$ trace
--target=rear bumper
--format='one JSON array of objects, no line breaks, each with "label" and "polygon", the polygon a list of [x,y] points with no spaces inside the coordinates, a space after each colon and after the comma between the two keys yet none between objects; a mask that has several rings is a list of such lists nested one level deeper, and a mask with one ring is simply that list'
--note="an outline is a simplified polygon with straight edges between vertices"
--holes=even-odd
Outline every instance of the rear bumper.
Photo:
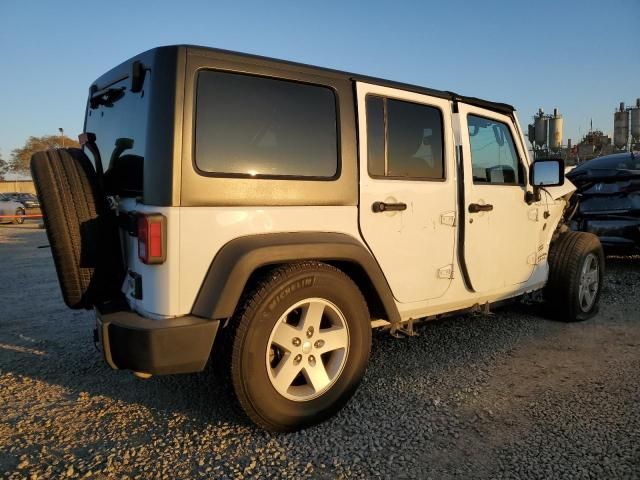
[{"label": "rear bumper", "polygon": [[171,319],[155,320],[145,318],[127,309],[102,307],[96,309],[96,331],[95,340],[98,347],[102,352],[106,362],[112,369],[125,369],[152,374],[168,374],[197,372],[203,370],[209,358],[219,325],[219,320],[213,320],[192,316],[185,316]]}]

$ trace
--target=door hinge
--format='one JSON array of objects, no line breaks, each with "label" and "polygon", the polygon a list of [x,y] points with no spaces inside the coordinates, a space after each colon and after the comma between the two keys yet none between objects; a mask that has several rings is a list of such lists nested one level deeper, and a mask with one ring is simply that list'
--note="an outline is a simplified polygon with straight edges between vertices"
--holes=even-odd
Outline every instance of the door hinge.
[{"label": "door hinge", "polygon": [[455,226],[456,220],[456,213],[453,211],[448,211],[450,212],[445,212],[441,214],[440,219],[441,224],[451,226]]},{"label": "door hinge", "polygon": [[527,258],[527,263],[530,265],[537,265],[538,263],[538,258],[537,253],[531,253]]},{"label": "door hinge", "polygon": [[528,211],[528,218],[533,221],[537,222],[539,219],[539,215],[538,210],[537,208],[533,208]]},{"label": "door hinge", "polygon": [[454,277],[453,270],[453,266],[454,265],[450,264],[445,266],[438,269],[438,278],[441,279],[453,279]]}]

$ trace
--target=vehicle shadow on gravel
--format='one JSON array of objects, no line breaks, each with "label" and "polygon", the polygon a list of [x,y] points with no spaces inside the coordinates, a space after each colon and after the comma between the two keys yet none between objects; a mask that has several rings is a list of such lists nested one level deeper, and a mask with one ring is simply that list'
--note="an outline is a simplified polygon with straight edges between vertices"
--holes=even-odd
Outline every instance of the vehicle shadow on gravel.
[{"label": "vehicle shadow on gravel", "polygon": [[[136,379],[130,372],[109,370],[91,344],[91,314],[74,313],[75,318],[60,327],[72,334],[69,342],[54,341],[31,331],[27,337],[10,341],[4,335],[0,336],[0,371],[28,377],[56,384],[69,390],[70,397],[76,397],[85,392],[93,396],[106,396],[122,402],[142,404],[155,413],[169,416],[174,413],[186,414],[199,422],[250,424],[236,408],[231,395],[215,366],[210,363],[203,373],[185,375],[159,376],[146,380]],[[363,384],[375,385],[378,380],[391,375],[397,381],[410,381],[418,387],[423,379],[429,384],[435,384],[452,369],[487,362],[493,355],[513,347],[513,338],[535,336],[538,319],[525,316],[524,308],[514,305],[500,310],[493,316],[458,316],[422,324],[417,327],[418,337],[394,339],[385,331],[375,333],[372,346],[371,363]],[[389,393],[372,387],[366,394],[370,401],[378,403],[386,402]],[[507,336],[505,322],[510,324]]]},{"label": "vehicle shadow on gravel", "polygon": [[[0,374],[11,374],[37,380],[66,389],[69,401],[87,394],[93,397],[108,397],[118,402],[142,405],[152,414],[169,417],[173,414],[183,414],[200,421],[248,424],[242,415],[234,409],[231,402],[232,397],[209,365],[202,373],[166,376],[157,376],[144,380],[135,378],[129,371],[112,371],[102,360],[99,353],[80,344],[69,344],[66,348],[74,348],[74,354],[65,354],[47,340],[32,334],[21,341],[7,342],[5,338],[0,340]],[[25,339],[32,344],[32,348],[24,347]],[[90,342],[91,338],[82,338],[82,342]]]}]

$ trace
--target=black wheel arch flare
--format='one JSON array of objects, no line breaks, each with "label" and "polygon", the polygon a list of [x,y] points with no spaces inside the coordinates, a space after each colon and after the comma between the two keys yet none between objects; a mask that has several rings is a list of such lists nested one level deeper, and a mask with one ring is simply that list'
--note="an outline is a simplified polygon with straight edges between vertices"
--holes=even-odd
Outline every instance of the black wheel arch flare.
[{"label": "black wheel arch flare", "polygon": [[[320,232],[282,233],[260,234],[236,238],[223,246],[213,259],[193,305],[192,314],[205,318],[224,319],[232,316],[252,274],[258,269],[266,266],[298,261],[311,260],[325,261],[329,263],[351,265],[365,275],[368,285],[376,292],[363,292],[366,299],[375,293],[389,321],[393,324],[400,323],[400,316],[388,283],[379,265],[364,245],[352,236],[340,233]],[[355,278],[354,279],[362,290],[363,285]]]}]

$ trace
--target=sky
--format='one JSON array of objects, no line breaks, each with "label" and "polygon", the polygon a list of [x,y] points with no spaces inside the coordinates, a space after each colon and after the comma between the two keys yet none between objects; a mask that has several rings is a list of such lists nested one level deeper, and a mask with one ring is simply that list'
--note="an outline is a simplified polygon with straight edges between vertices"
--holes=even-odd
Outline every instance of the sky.
[{"label": "sky", "polygon": [[12,149],[23,145],[29,135],[57,134],[60,127],[72,138],[81,132],[88,87],[98,76],[131,56],[155,46],[171,44],[197,44],[284,59],[359,73],[514,104],[524,126],[540,106],[549,112],[556,106],[565,117],[564,139],[576,140],[588,130],[591,118],[594,127],[612,134],[614,110],[621,100],[629,104],[640,96],[640,0],[543,0],[417,1],[357,2],[325,0],[321,2],[286,1],[113,1],[109,2],[0,0],[0,154],[8,160]]}]

